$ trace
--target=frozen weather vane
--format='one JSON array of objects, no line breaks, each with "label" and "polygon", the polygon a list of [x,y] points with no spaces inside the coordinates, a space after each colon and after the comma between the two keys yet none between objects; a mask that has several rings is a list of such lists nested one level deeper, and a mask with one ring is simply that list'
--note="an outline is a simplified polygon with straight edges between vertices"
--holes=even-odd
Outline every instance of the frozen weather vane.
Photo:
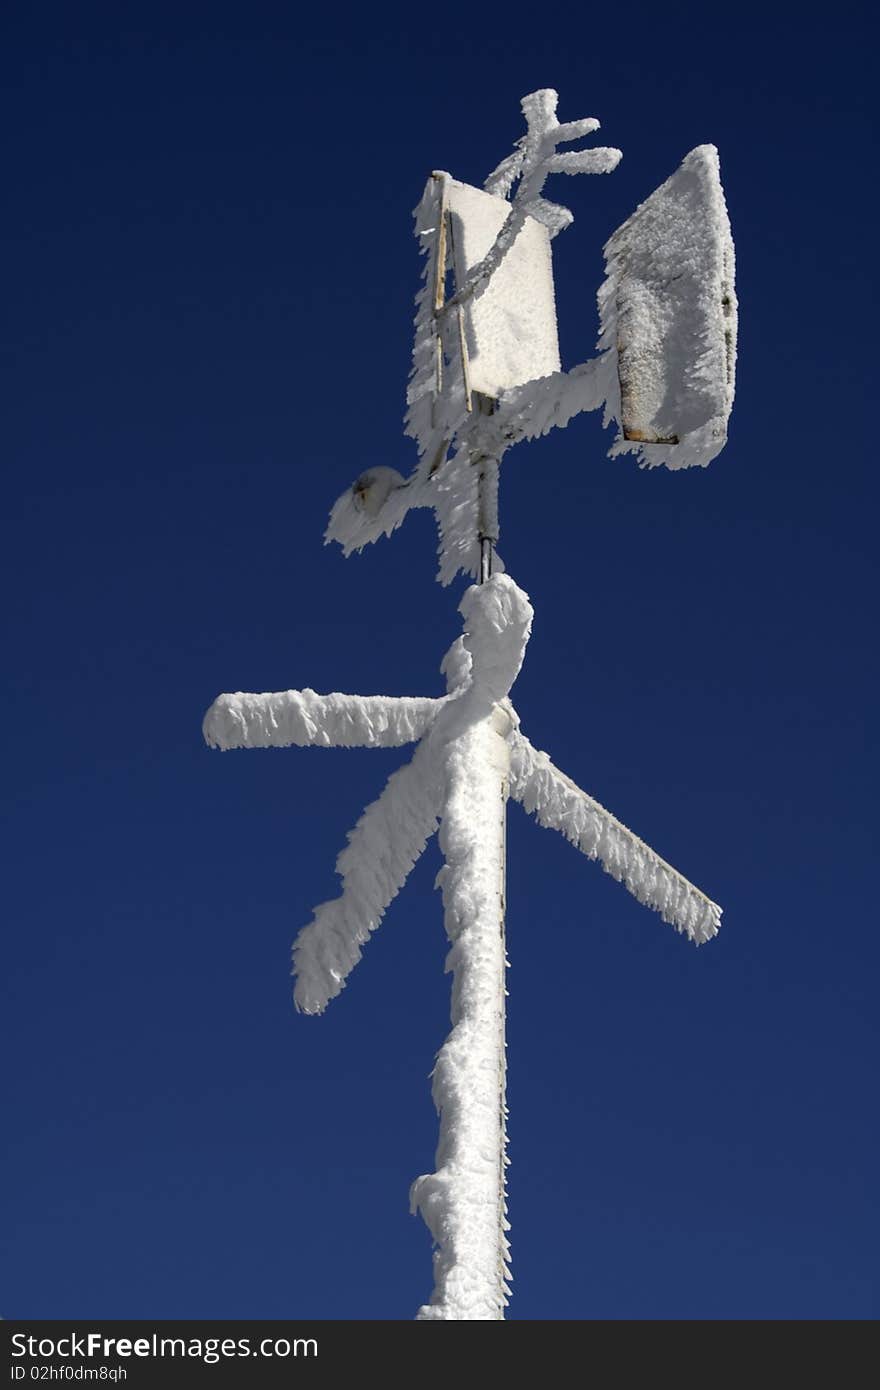
[{"label": "frozen weather vane", "polygon": [[508,695],[522,664],[533,614],[527,595],[505,574],[496,552],[499,467],[508,448],[600,406],[619,428],[611,453],[636,452],[643,465],[676,468],[706,464],[723,448],[733,395],[736,323],[732,243],[714,146],[699,146],[611,237],[605,248],[606,278],[600,292],[599,356],[564,373],[559,360],[549,240],[572,221],[570,212],[542,197],[548,175],[611,172],[622,157],[615,149],[557,150],[597,130],[597,120],[556,121],[557,93],[545,89],[523,99],[527,132],[479,190],[438,172],[429,178],[415,227],[426,257],[408,396],[407,431],[418,442],[419,460],[408,480],[386,466],[368,469],[334,505],[327,532],[347,553],[396,530],[411,507],[433,507],[440,531],[440,580],[446,584],[460,571],[476,579],[459,604],[465,629],[443,659],[448,694],[440,698],[320,695],[311,690],[219,696],[204,718],[204,737],[215,748],[415,745],[415,751],[358,821],[337,861],[343,893],[319,907],[294,944],[295,1003],[305,1013],[319,1013],[342,990],[365,945],[435,830],[445,859],[440,877],[452,975],[452,1031],[437,1056],[432,1085],[441,1125],[435,1172],[416,1179],[410,1197],[434,1236],[435,1288],[419,1319],[500,1319],[507,1301],[504,866],[506,801],[511,797],[564,836],[697,945],[716,934],[722,910],[537,751],[524,735]]}]

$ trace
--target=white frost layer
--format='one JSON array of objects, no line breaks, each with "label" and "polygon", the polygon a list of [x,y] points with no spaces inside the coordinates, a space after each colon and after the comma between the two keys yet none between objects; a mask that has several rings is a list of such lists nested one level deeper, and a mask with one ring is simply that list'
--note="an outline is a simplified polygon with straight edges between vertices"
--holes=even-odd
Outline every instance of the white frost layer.
[{"label": "white frost layer", "polygon": [[436,1171],[415,1181],[411,1196],[436,1240],[434,1294],[418,1315],[422,1319],[500,1319],[507,1300],[508,1257],[505,1187],[503,860],[503,809],[508,790],[543,824],[556,829],[693,940],[704,941],[717,932],[720,910],[522,738],[508,694],[521,666],[533,616],[528,597],[506,575],[496,575],[482,586],[469,587],[460,605],[465,631],[443,658],[448,694],[442,699],[317,695],[312,691],[220,696],[204,719],[205,738],[215,747],[263,747],[296,744],[390,746],[421,739],[411,763],[392,775],[380,797],[364,811],[336,864],[344,885],[340,898],[320,906],[295,943],[296,1003],[304,1012],[317,1013],[343,988],[348,975],[439,821],[445,864],[440,876],[453,975],[452,1032],[438,1055],[432,1090],[441,1118]]},{"label": "white frost layer", "polygon": [[[480,545],[477,519],[479,507],[480,470],[471,460],[468,448],[458,451],[430,481],[430,495],[434,509],[439,533],[438,554],[439,558],[438,581],[446,587],[461,573],[473,579],[478,578],[480,570]],[[504,573],[504,563],[496,549],[493,558],[493,567],[496,573]]]},{"label": "white frost layer", "polygon": [[[549,231],[530,217],[526,217],[512,244],[481,295],[472,298],[465,307],[466,339],[470,388],[495,398],[500,391],[560,370]],[[469,274],[489,253],[513,209],[507,200],[450,178],[446,184],[457,291],[465,286]]]},{"label": "white frost layer", "polygon": [[429,179],[416,214],[416,233],[425,256],[422,283],[417,299],[412,369],[407,391],[406,433],[417,441],[419,462],[406,480],[386,466],[369,469],[334,503],[325,534],[325,543],[338,542],[347,556],[397,529],[412,508],[433,507],[439,528],[440,580],[447,585],[459,569],[474,578],[478,573],[478,546],[476,538],[476,473],[470,464],[470,447],[462,447],[449,463],[446,458],[469,417],[466,407],[458,319],[454,314],[441,322],[434,314],[435,293],[450,259],[447,237],[444,268],[439,267],[442,189],[454,181],[442,173]]},{"label": "white frost layer", "polygon": [[557,830],[591,859],[597,859],[608,874],[623,884],[642,903],[658,911],[662,918],[699,945],[717,934],[722,909],[675,870],[611,814],[555,767],[547,755],[537,750],[516,730],[512,736],[510,793],[542,825]]},{"label": "white frost layer", "polygon": [[421,201],[414,212],[416,236],[425,259],[422,272],[422,282],[416,298],[415,329],[411,373],[407,389],[407,411],[405,421],[405,433],[417,441],[420,457],[431,454],[437,444],[435,433],[438,425],[435,409],[435,399],[438,393],[438,329],[434,314],[435,294],[439,276],[445,277],[446,263],[440,268],[438,261],[440,246],[439,229],[442,215],[441,196],[445,175],[439,174],[428,179]]},{"label": "white frost layer", "polygon": [[468,681],[444,706],[431,737],[443,775],[440,841],[445,863],[437,879],[443,894],[446,929],[451,945],[446,967],[453,972],[451,1032],[437,1057],[432,1092],[441,1118],[436,1172],[421,1177],[412,1185],[411,1204],[422,1213],[437,1245],[434,1257],[435,1286],[430,1303],[419,1310],[418,1319],[493,1320],[502,1318],[507,1299],[508,1252],[505,1189],[504,939],[503,934],[504,820],[512,720],[506,697],[521,667],[533,615],[527,596],[505,575],[467,590],[459,607],[465,621],[465,635],[446,657],[450,678]]},{"label": "white frost layer", "polygon": [[580,365],[567,372],[558,372],[504,393],[500,398],[497,416],[497,427],[512,441],[533,439],[547,434],[552,428],[565,428],[575,416],[583,412],[600,409],[606,401],[608,374],[604,357]]},{"label": "white frost layer", "polygon": [[493,1320],[502,1318],[507,1299],[507,1250],[504,1172],[504,1030],[503,845],[504,786],[507,745],[486,718],[446,745],[444,762],[445,796],[440,838],[445,864],[438,877],[443,896],[446,929],[451,945],[446,967],[453,972],[452,1031],[438,1054],[431,1089],[441,1120],[435,1172],[416,1179],[411,1190],[411,1209],[420,1211],[435,1241],[434,1268],[435,1285],[430,1304],[419,1309],[418,1319]]},{"label": "white frost layer", "polygon": [[360,696],[335,693],[320,695],[308,689],[273,693],[238,693],[220,695],[208,710],[203,723],[203,734],[208,745],[224,750],[247,747],[326,746],[394,747],[422,738],[441,701],[415,697]]},{"label": "white frost layer", "polygon": [[[433,507],[439,526],[440,581],[446,585],[458,571],[477,578],[479,566],[476,468],[487,458],[499,461],[510,444],[565,424],[579,411],[596,408],[596,377],[586,365],[563,377],[560,372],[549,239],[572,221],[571,212],[541,196],[550,174],[608,173],[618,165],[621,151],[607,147],[560,152],[558,146],[593,134],[600,123],[593,117],[562,123],[556,117],[558,95],[550,88],[528,94],[521,103],[528,131],[479,190],[439,170],[429,179],[416,214],[416,233],[426,260],[417,301],[412,369],[407,391],[406,433],[418,442],[419,462],[407,480],[385,465],[369,468],[333,506],[324,539],[340,543],[346,556],[395,531],[412,508]],[[488,402],[526,383],[527,391],[504,417],[483,414]],[[456,272],[455,293],[449,298],[446,282],[451,268]],[[536,405],[534,419],[526,408],[527,398]],[[545,383],[529,396],[535,378]]]},{"label": "white frost layer", "polygon": [[293,966],[297,981],[293,998],[298,1009],[309,1014],[320,1013],[345,985],[347,976],[361,958],[361,947],[380,923],[388,906],[396,896],[438,825],[438,795],[427,750],[422,745],[409,763],[391,775],[380,797],[367,808],[348,837],[348,843],[337,859],[336,870],[344,882],[341,897],[316,907],[312,922],[300,931],[293,948]]},{"label": "white frost layer", "polygon": [[534,614],[527,594],[506,574],[496,574],[484,584],[471,586],[463,595],[459,608],[465,623],[463,644],[471,659],[470,682],[456,707],[450,700],[449,707],[490,712],[494,705],[505,699],[521,668]]},{"label": "white frost layer", "polygon": [[[297,1008],[306,1013],[319,1013],[341,992],[353,967],[361,958],[360,948],[379,924],[438,825],[440,791],[435,754],[426,741],[416,748],[412,761],[391,775],[380,797],[365,810],[337,860],[336,870],[343,880],[342,896],[315,909],[313,921],[298,934],[293,947],[293,973],[298,977],[293,997]],[[472,658],[460,636],[451,646],[440,665],[450,694],[462,691],[470,682]]]},{"label": "white frost layer", "polygon": [[[440,800],[437,766],[444,740],[490,709],[497,691],[506,693],[519,668],[533,613],[525,595],[509,580],[498,575],[485,586],[468,589],[460,607],[468,628],[446,653],[442,666],[451,698],[429,702],[435,715],[447,711],[429,739],[419,745],[410,763],[391,775],[381,796],[364,811],[335,865],[344,883],[341,896],[316,908],[312,922],[300,932],[294,944],[295,1004],[304,1013],[320,1013],[341,991],[350,972],[361,958],[361,947],[376,928],[437,826]],[[474,652],[478,652],[476,682]]]},{"label": "white frost layer", "polygon": [[466,449],[457,452],[436,475],[431,485],[439,536],[438,551],[439,560],[438,579],[443,586],[448,586],[460,571],[470,578],[479,577],[480,547],[477,529],[478,488],[479,476]]},{"label": "white frost layer", "polygon": [[611,377],[606,419],[616,419],[622,431],[609,453],[637,452],[644,467],[664,464],[671,469],[707,465],[724,446],[734,394],[737,312],[734,284],[734,249],[714,145],[703,145],[691,151],[674,174],[650,196],[612,236],[605,247],[607,277],[598,294],[601,319],[600,348],[617,355],[617,371]]}]

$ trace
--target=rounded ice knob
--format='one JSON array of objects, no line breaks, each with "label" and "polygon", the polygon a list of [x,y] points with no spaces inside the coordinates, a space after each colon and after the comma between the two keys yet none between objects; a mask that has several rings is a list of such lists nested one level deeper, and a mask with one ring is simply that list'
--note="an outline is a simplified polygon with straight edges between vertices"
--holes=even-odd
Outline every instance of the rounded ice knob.
[{"label": "rounded ice knob", "polygon": [[356,508],[371,517],[376,517],[384,505],[390,493],[405,484],[403,476],[395,469],[384,466],[378,466],[361,474],[351,486],[352,499]]}]

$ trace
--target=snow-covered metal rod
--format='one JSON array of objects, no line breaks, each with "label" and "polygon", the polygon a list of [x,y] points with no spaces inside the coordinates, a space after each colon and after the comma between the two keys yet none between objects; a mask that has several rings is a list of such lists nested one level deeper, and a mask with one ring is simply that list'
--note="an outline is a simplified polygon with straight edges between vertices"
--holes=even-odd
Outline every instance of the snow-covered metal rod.
[{"label": "snow-covered metal rod", "polygon": [[505,983],[504,890],[505,813],[509,782],[509,716],[500,707],[447,744],[444,760],[446,791],[439,838],[445,861],[438,879],[443,895],[445,928],[451,944],[447,965],[453,974],[451,1013],[452,1031],[438,1054],[431,1089],[441,1119],[436,1172],[415,1181],[411,1195],[412,1208],[420,1210],[436,1244],[434,1259],[435,1289],[430,1303],[419,1310],[419,1319],[501,1320],[507,1302],[508,1246],[506,1235]]},{"label": "snow-covered metal rod", "polygon": [[411,1192],[412,1208],[420,1210],[437,1246],[434,1257],[435,1288],[430,1303],[419,1310],[419,1319],[502,1320],[507,1301],[508,1245],[506,1236],[505,971],[504,899],[506,806],[509,788],[510,740],[515,718],[506,698],[521,665],[533,614],[527,598],[507,576],[496,576],[466,593],[462,608],[465,619],[464,649],[471,659],[470,683],[462,695],[443,708],[428,739],[438,747],[443,787],[440,838],[445,863],[437,880],[443,895],[445,928],[451,945],[446,967],[453,972],[451,1032],[436,1058],[432,1092],[441,1118],[436,1172],[416,1179]]}]

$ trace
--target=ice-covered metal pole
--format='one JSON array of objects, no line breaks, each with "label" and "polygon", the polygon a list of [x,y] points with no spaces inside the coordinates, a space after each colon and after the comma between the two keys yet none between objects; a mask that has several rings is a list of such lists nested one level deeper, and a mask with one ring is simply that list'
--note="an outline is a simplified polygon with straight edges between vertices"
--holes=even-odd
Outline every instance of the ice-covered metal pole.
[{"label": "ice-covered metal pole", "polygon": [[440,874],[447,934],[451,944],[447,966],[453,973],[450,1034],[437,1056],[432,1089],[441,1120],[436,1173],[418,1180],[412,1192],[437,1245],[434,1257],[435,1289],[430,1303],[418,1312],[421,1319],[501,1319],[507,1301],[505,1055],[504,827],[509,780],[509,747],[500,728],[511,720],[499,709],[449,742],[445,759],[446,796],[439,836],[445,862]]},{"label": "ice-covered metal pole", "polygon": [[437,1244],[434,1256],[435,1287],[430,1302],[419,1310],[419,1319],[501,1320],[507,1302],[505,1038],[506,956],[504,924],[505,832],[510,770],[510,737],[515,719],[506,696],[520,668],[533,612],[525,594],[507,576],[497,575],[467,591],[462,606],[466,624],[464,646],[471,659],[470,682],[464,694],[443,710],[428,740],[438,746],[443,782],[440,840],[445,862],[438,879],[443,894],[445,927],[451,946],[446,967],[453,972],[451,1032],[437,1056],[432,1091],[441,1119],[436,1171],[413,1183],[412,1206],[420,1210]]},{"label": "ice-covered metal pole", "polygon": [[[439,525],[442,584],[463,573],[480,580],[464,596],[465,633],[446,654],[448,695],[441,700],[316,694],[312,690],[220,696],[205,716],[205,738],[217,748],[305,745],[382,747],[419,742],[411,762],[396,771],[357,823],[337,861],[343,892],[317,909],[294,943],[295,1003],[307,1013],[319,1013],[339,994],[371,935],[437,826],[446,862],[440,876],[453,977],[451,1034],[437,1056],[432,1092],[441,1115],[437,1170],[413,1183],[412,1200],[435,1236],[435,1289],[421,1319],[501,1319],[507,1301],[505,1043],[505,835],[507,798],[513,796],[697,944],[716,934],[721,910],[528,742],[506,697],[521,664],[533,614],[527,598],[505,574],[497,555],[499,466],[506,449],[601,407],[623,427],[612,453],[636,448],[644,464],[675,468],[706,464],[723,446],[733,393],[736,329],[732,244],[714,146],[700,146],[607,242],[600,357],[564,373],[560,370],[549,242],[572,215],[541,196],[547,175],[610,172],[621,156],[611,147],[559,153],[557,146],[590,134],[599,126],[593,118],[559,124],[556,92],[546,88],[522,99],[527,131],[480,191],[438,172],[430,178],[415,221],[427,255],[408,394],[407,432],[419,442],[419,462],[408,479],[386,465],[369,468],[333,506],[325,539],[339,541],[346,554],[394,531],[413,507],[432,507]],[[455,293],[447,297],[449,271],[455,271]]]}]

